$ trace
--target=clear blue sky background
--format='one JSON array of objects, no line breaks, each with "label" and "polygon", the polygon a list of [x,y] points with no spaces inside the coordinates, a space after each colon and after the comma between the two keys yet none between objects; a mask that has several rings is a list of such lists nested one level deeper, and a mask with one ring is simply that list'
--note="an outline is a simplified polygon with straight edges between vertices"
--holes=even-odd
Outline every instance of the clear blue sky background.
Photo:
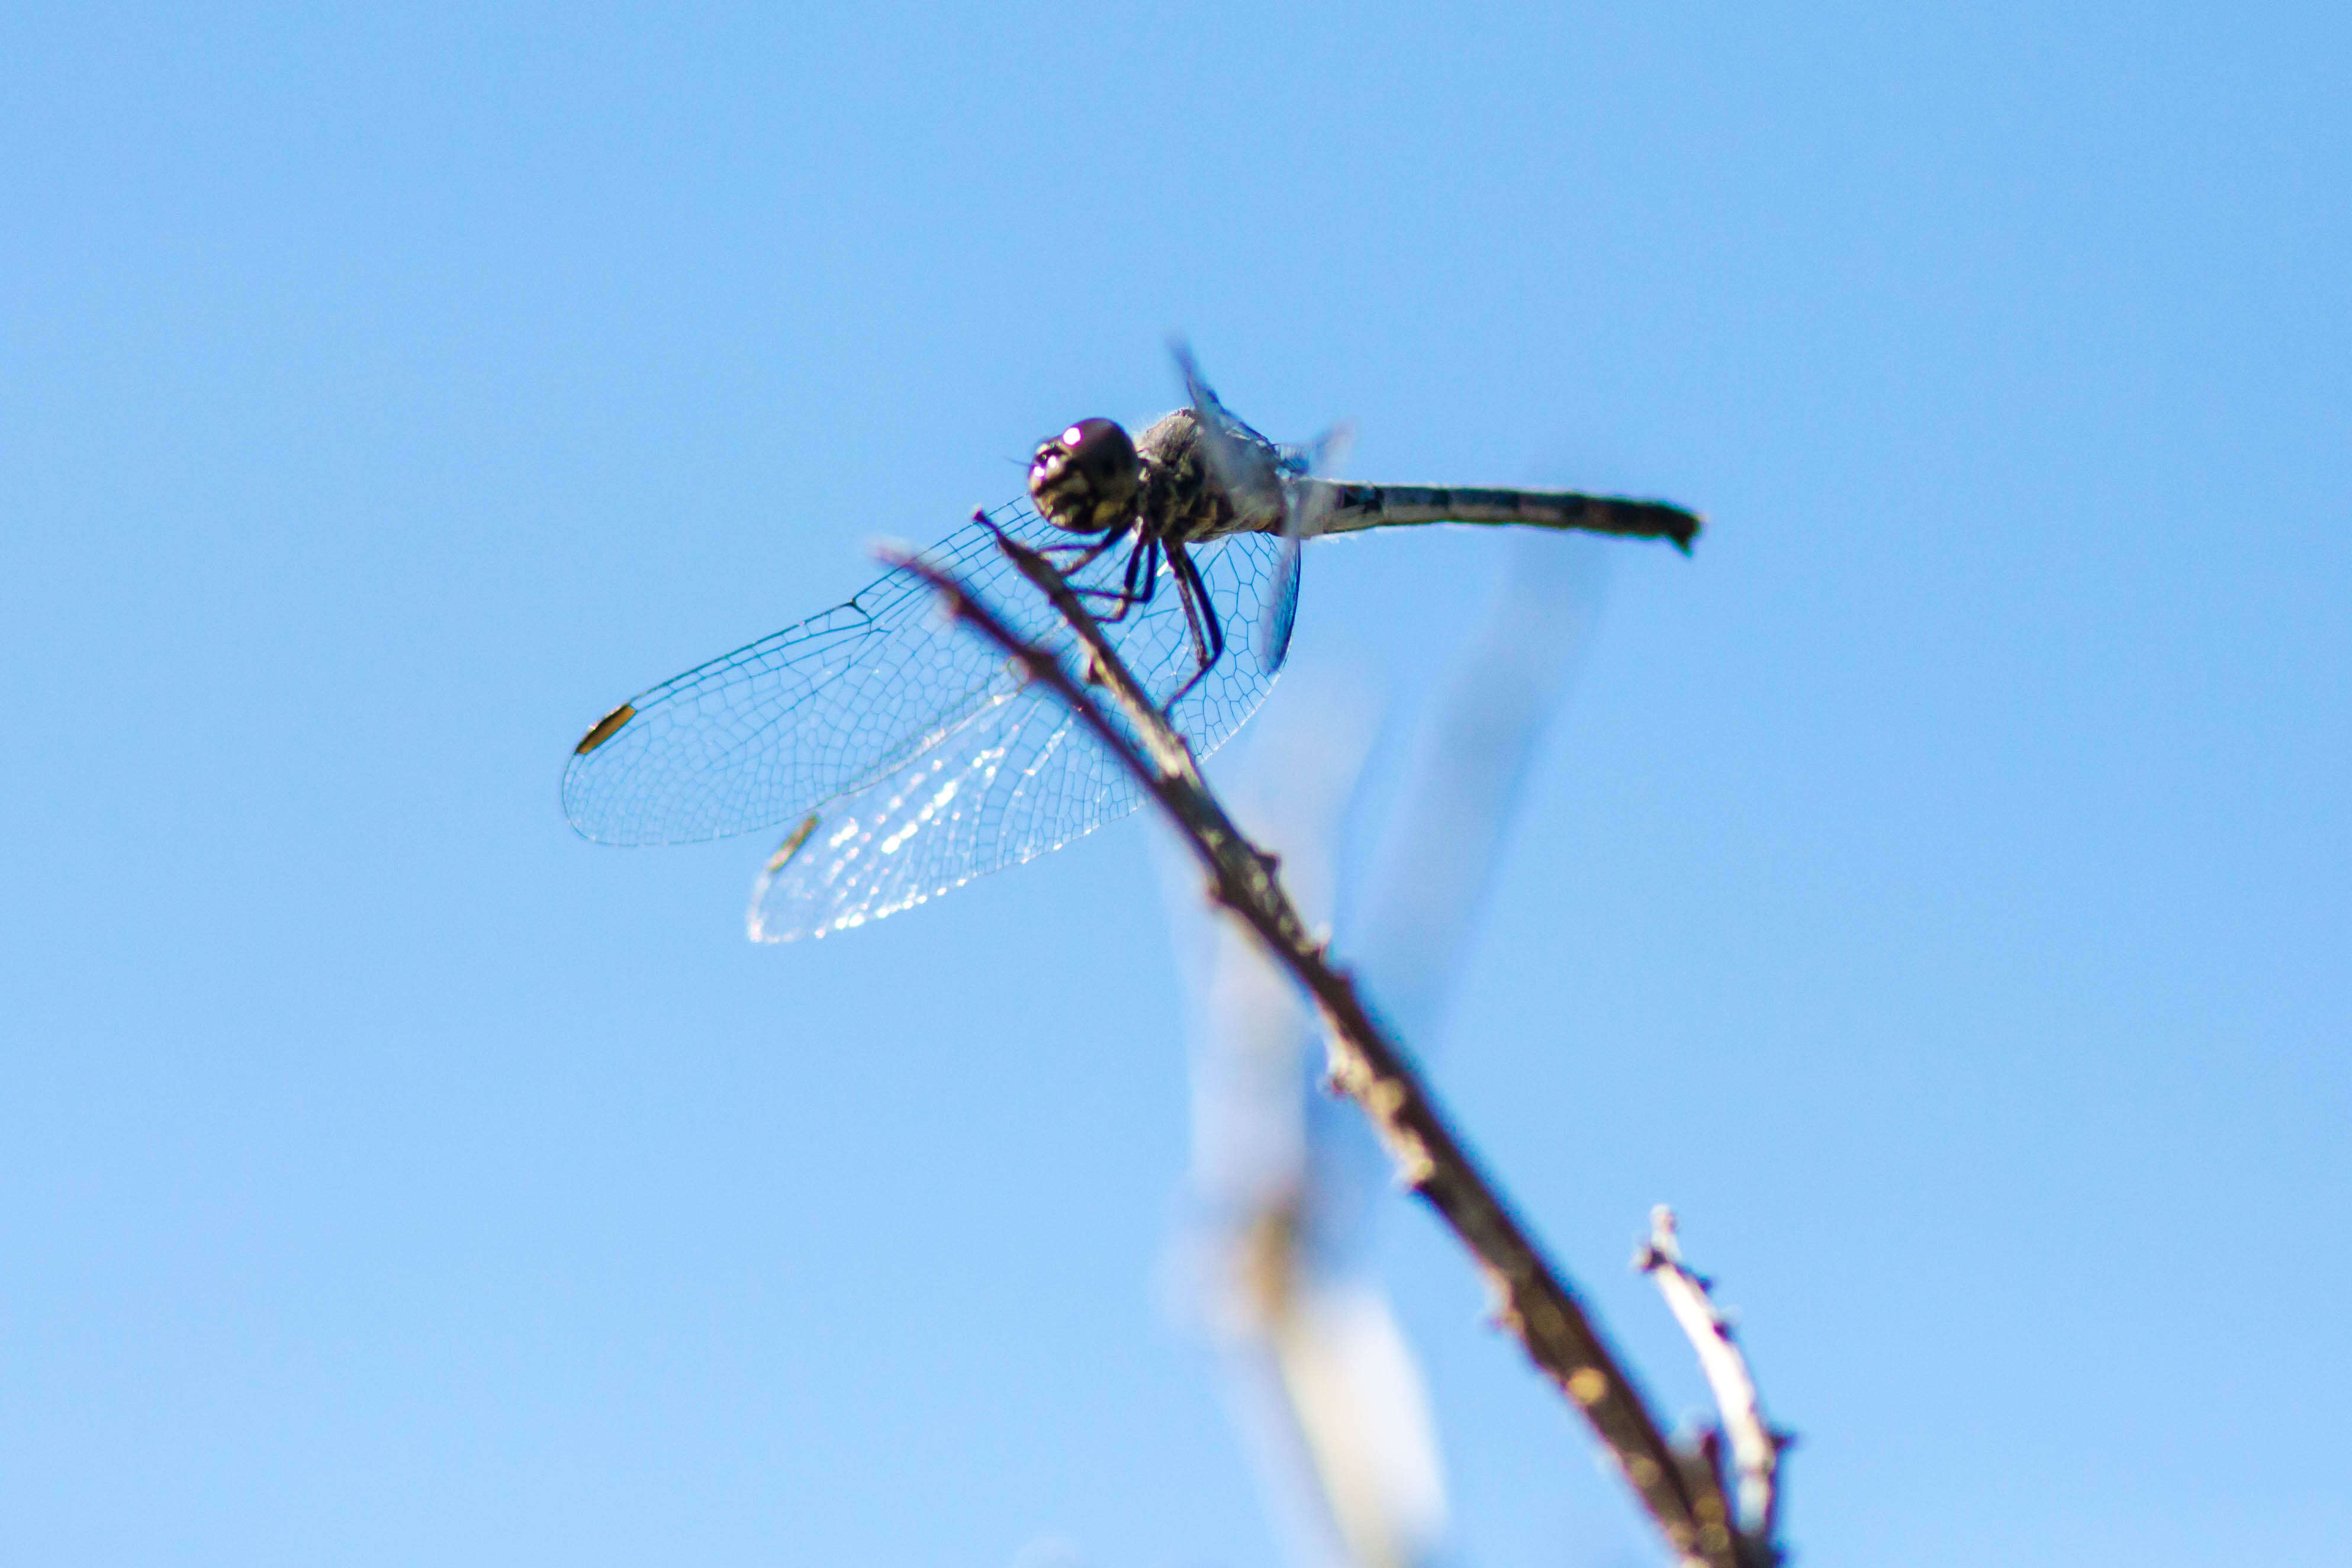
[{"label": "clear blue sky background", "polygon": [[[2352,26],[2342,8],[1655,5],[1373,7],[204,10],[19,5],[0,20],[0,634],[10,831],[0,849],[0,1556],[19,1563],[1003,1563],[1046,1534],[1130,1568],[1276,1561],[1202,1354],[1153,1284],[1184,1151],[1180,998],[1144,831],[1132,825],[851,937],[774,951],[742,942],[740,910],[765,841],[619,853],[575,841],[555,805],[567,748],[618,697],[855,589],[874,536],[932,537],[1013,491],[1030,442],[1076,414],[1145,417],[1173,401],[1163,335],[1186,328],[1234,406],[1279,435],[1354,415],[1361,477],[1578,484],[1675,496],[1714,519],[1696,560],[1628,546],[1572,709],[1550,735],[1441,1061],[1442,1089],[1675,1411],[1701,1396],[1661,1308],[1623,1263],[1649,1204],[1669,1198],[1744,1318],[1779,1414],[1802,1429],[1789,1522],[1809,1564],[2346,1562],[2351,942]],[[1655,1562],[1581,1431],[1491,1333],[1471,1274],[1402,1202],[1386,1240],[1445,1428],[1464,1564]],[[1475,611],[1500,547],[1457,532],[1319,546],[1309,559],[1301,652],[1415,669],[1416,638]]]}]

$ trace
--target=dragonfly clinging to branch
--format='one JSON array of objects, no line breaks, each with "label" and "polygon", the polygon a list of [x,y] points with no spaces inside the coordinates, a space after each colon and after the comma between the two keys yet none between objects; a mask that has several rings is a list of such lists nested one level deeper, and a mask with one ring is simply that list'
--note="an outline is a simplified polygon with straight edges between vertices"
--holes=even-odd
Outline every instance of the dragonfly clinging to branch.
[{"label": "dragonfly clinging to branch", "polygon": [[[993,652],[931,614],[929,591],[893,571],[845,603],[653,686],[602,717],[578,744],[563,779],[564,810],[583,837],[616,844],[694,841],[782,825],[788,831],[754,894],[751,935],[774,941],[858,925],[1066,843],[1140,804],[1135,787],[1063,709]],[[1083,419],[1039,444],[1029,469],[1028,497],[976,517],[925,555],[1013,618],[1032,641],[1062,651],[1072,640],[1001,552],[999,537],[1049,553],[1099,616],[1118,653],[1201,756],[1222,745],[1253,713],[1282,665],[1295,617],[1299,540],[1382,527],[1437,522],[1517,524],[1669,540],[1687,552],[1701,519],[1668,503],[1556,492],[1349,484],[1317,473],[1318,447],[1279,447],[1231,414],[1180,350],[1191,402],[1132,437],[1110,419]]]}]

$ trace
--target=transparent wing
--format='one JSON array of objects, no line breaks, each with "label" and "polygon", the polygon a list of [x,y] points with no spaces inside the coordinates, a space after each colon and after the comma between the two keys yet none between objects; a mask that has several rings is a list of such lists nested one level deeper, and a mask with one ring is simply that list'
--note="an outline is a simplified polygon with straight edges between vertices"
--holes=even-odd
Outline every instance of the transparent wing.
[{"label": "transparent wing", "polygon": [[987,873],[1028,861],[1137,808],[1140,791],[1097,742],[1049,692],[1029,688],[994,694],[950,735],[892,775],[826,804],[796,827],[755,886],[748,925],[753,940],[778,942],[850,928],[918,904]]},{"label": "transparent wing", "polygon": [[1200,431],[1201,447],[1211,471],[1238,513],[1256,523],[1272,525],[1280,521],[1285,497],[1280,479],[1293,459],[1229,411],[1202,376],[1187,343],[1179,338],[1170,345]]},{"label": "transparent wing", "polygon": [[1318,534],[1332,504],[1333,493],[1328,486],[1302,485],[1301,479],[1336,477],[1354,443],[1353,423],[1341,422],[1306,446],[1280,448],[1285,520],[1266,611],[1267,623],[1261,635],[1278,664],[1286,658],[1295,624],[1303,539]]},{"label": "transparent wing", "polygon": [[1202,447],[1213,475],[1238,511],[1268,522],[1278,520],[1283,545],[1276,565],[1274,587],[1266,597],[1266,622],[1260,634],[1277,668],[1286,656],[1295,622],[1302,540],[1318,533],[1332,498],[1328,487],[1302,486],[1301,479],[1333,477],[1343,464],[1355,438],[1352,423],[1342,422],[1305,445],[1275,444],[1234,414],[1206,381],[1187,343],[1179,337],[1170,345],[1201,434]]},{"label": "transparent wing", "polygon": [[[936,613],[933,595],[916,580],[891,572],[843,605],[686,673],[635,697],[589,732],[566,769],[562,793],[567,816],[583,837],[620,844],[690,841],[797,821],[824,802],[881,781],[989,713],[1012,722],[1004,699],[1020,685],[1003,659]],[[953,572],[1030,636],[1061,646],[1066,637],[1035,592],[998,549],[989,528],[975,520],[934,547],[926,559]],[[1178,706],[1173,718],[1203,755],[1228,737],[1256,707],[1278,666],[1255,638],[1235,637],[1225,659]],[[1173,586],[1163,579],[1151,601],[1106,629],[1139,679],[1164,697],[1192,674],[1189,641]],[[1265,536],[1233,536],[1196,552],[1222,620],[1239,630],[1264,617],[1277,542]],[[1069,542],[1022,500],[998,509],[990,520],[1032,546]],[[1107,552],[1075,580],[1098,588],[1115,585],[1127,562],[1125,547]],[[1057,842],[1107,820],[1097,816]]]},{"label": "transparent wing", "polygon": [[[1049,691],[1013,681],[1007,679],[940,737],[895,770],[819,806],[796,822],[755,885],[747,925],[753,940],[778,942],[847,929],[926,902],[976,877],[1034,859],[1136,810],[1145,799],[1140,786]],[[1174,716],[1202,755],[1222,743],[1255,707],[1273,680],[1266,651],[1255,637],[1236,636],[1208,679],[1179,703]],[[1193,654],[1180,614],[1161,614],[1128,630],[1120,652],[1150,690],[1163,695],[1192,674]],[[1203,572],[1219,603],[1256,606],[1270,577],[1276,541],[1265,535],[1215,543],[1203,552]],[[1048,633],[1039,637],[1069,659],[1073,638]],[[975,634],[961,633],[976,646],[988,646]]]}]

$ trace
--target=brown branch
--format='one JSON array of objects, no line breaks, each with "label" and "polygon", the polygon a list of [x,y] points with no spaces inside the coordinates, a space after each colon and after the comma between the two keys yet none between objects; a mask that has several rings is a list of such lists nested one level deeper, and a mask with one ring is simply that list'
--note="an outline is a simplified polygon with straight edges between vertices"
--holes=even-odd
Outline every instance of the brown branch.
[{"label": "brown branch", "polygon": [[1000,536],[1001,549],[1047,598],[1086,646],[1086,682],[1104,692],[1127,724],[1115,720],[1049,649],[1029,643],[952,577],[910,555],[886,552],[882,559],[931,584],[957,619],[997,644],[1032,680],[1051,689],[1153,798],[1204,865],[1211,897],[1242,921],[1314,999],[1326,1022],[1330,1081],[1364,1108],[1398,1166],[1402,1180],[1439,1213],[1477,1260],[1497,1298],[1496,1318],[1583,1415],[1680,1559],[1707,1568],[1740,1568],[1726,1497],[1712,1468],[1677,1454],[1582,1305],[1449,1125],[1402,1047],[1378,1025],[1350,978],[1307,930],[1276,877],[1276,859],[1248,842],[1204,784],[1189,747],[1110,647],[1097,623],[1046,557]]},{"label": "brown branch", "polygon": [[1722,1431],[1730,1443],[1740,1561],[1746,1568],[1769,1568],[1782,1560],[1777,1541],[1779,1455],[1793,1438],[1771,1427],[1762,1413],[1758,1389],[1728,1319],[1714,1303],[1709,1282],[1688,1268],[1681,1257],[1675,1214],[1661,1205],[1653,1210],[1651,1237],[1637,1254],[1634,1265],[1654,1277],[1676,1321],[1692,1343],[1717,1405]]}]

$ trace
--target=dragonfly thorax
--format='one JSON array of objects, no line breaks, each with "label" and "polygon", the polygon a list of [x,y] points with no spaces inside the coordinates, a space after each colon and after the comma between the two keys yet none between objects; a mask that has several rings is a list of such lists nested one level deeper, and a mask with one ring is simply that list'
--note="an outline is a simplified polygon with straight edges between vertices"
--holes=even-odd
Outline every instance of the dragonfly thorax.
[{"label": "dragonfly thorax", "polygon": [[1161,538],[1187,544],[1233,533],[1279,531],[1284,501],[1276,476],[1276,453],[1270,444],[1235,439],[1230,443],[1239,471],[1230,476],[1237,485],[1223,482],[1213,467],[1197,413],[1187,407],[1167,414],[1147,428],[1138,443],[1142,472],[1141,515],[1147,526]]},{"label": "dragonfly thorax", "polygon": [[1082,534],[1108,534],[1133,522],[1142,478],[1136,446],[1121,425],[1103,417],[1079,421],[1038,444],[1028,475],[1029,491],[1040,515],[1061,529]]}]

